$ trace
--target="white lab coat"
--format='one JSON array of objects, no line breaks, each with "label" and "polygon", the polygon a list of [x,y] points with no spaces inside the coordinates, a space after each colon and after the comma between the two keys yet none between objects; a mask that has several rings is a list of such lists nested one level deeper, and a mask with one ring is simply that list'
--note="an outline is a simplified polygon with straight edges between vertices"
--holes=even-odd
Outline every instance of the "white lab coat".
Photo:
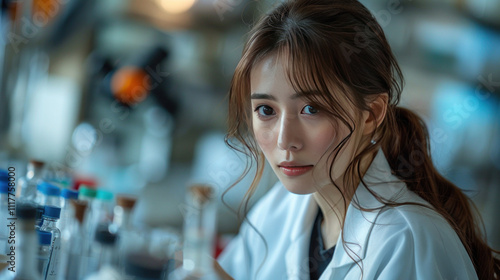
[{"label": "white lab coat", "polygon": [[[340,235],[331,261],[321,276],[320,280],[333,279],[371,279],[419,279],[423,280],[440,279],[444,280],[477,279],[473,265],[459,238],[446,220],[435,211],[421,206],[407,205],[396,207],[384,207],[377,211],[370,212],[362,211],[351,203],[348,208],[343,231],[344,247]],[[247,222],[243,223],[238,234],[230,243],[218,259],[221,265],[235,280],[254,279],[276,280],[281,279],[309,279],[309,268],[308,259],[310,238],[313,223],[319,208],[311,195],[299,195],[288,192],[279,182],[259,201],[249,213],[248,218],[258,231],[254,230]],[[384,154],[380,149],[363,178],[370,188],[384,198],[402,202],[415,202],[429,205],[426,201],[407,189],[406,185],[392,174]],[[355,195],[362,207],[372,208],[383,206],[361,183]],[[358,264],[353,260],[360,260]]]}]

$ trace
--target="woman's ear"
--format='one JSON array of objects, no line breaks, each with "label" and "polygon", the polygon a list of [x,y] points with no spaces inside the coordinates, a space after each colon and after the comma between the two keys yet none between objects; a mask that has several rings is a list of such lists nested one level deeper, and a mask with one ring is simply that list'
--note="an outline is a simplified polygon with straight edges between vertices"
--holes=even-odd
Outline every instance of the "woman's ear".
[{"label": "woman's ear", "polygon": [[387,110],[389,99],[387,92],[379,94],[368,103],[371,109],[371,113],[368,111],[365,112],[365,120],[363,134],[366,135],[373,133],[380,124],[381,124],[385,117]]}]

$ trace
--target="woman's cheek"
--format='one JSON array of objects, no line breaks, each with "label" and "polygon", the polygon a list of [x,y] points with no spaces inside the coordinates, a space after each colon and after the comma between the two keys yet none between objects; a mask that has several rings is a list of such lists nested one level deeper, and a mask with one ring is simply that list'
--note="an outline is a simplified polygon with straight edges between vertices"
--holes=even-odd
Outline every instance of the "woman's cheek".
[{"label": "woman's cheek", "polygon": [[257,125],[254,129],[254,133],[257,141],[262,150],[266,150],[272,147],[276,141],[274,141],[275,136],[272,128],[265,126],[261,125]]}]

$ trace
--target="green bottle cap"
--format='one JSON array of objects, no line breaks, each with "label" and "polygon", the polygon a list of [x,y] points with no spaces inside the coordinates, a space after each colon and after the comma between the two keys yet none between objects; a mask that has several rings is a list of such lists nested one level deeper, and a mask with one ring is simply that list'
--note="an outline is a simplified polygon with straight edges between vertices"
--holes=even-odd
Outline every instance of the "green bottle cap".
[{"label": "green bottle cap", "polygon": [[93,198],[96,197],[97,191],[88,187],[82,185],[79,189],[79,196],[82,197],[82,196],[85,197]]},{"label": "green bottle cap", "polygon": [[109,191],[105,190],[99,190],[98,189],[96,198],[100,200],[109,201],[113,199],[113,193]]}]

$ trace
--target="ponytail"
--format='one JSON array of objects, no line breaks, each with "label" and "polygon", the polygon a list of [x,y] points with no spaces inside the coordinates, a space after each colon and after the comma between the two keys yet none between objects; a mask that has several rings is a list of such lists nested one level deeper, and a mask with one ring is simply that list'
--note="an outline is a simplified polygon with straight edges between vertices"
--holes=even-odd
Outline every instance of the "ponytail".
[{"label": "ponytail", "polygon": [[456,186],[440,174],[434,167],[430,154],[429,137],[427,128],[422,119],[410,110],[392,105],[388,109],[386,122],[382,129],[384,130],[381,145],[390,165],[396,176],[405,182],[410,190],[414,192],[431,204],[437,212],[447,220],[459,236],[473,263],[479,279],[500,279],[500,260],[493,255],[500,252],[490,248],[483,239],[478,223],[479,215],[474,215],[477,211],[470,199]]}]

